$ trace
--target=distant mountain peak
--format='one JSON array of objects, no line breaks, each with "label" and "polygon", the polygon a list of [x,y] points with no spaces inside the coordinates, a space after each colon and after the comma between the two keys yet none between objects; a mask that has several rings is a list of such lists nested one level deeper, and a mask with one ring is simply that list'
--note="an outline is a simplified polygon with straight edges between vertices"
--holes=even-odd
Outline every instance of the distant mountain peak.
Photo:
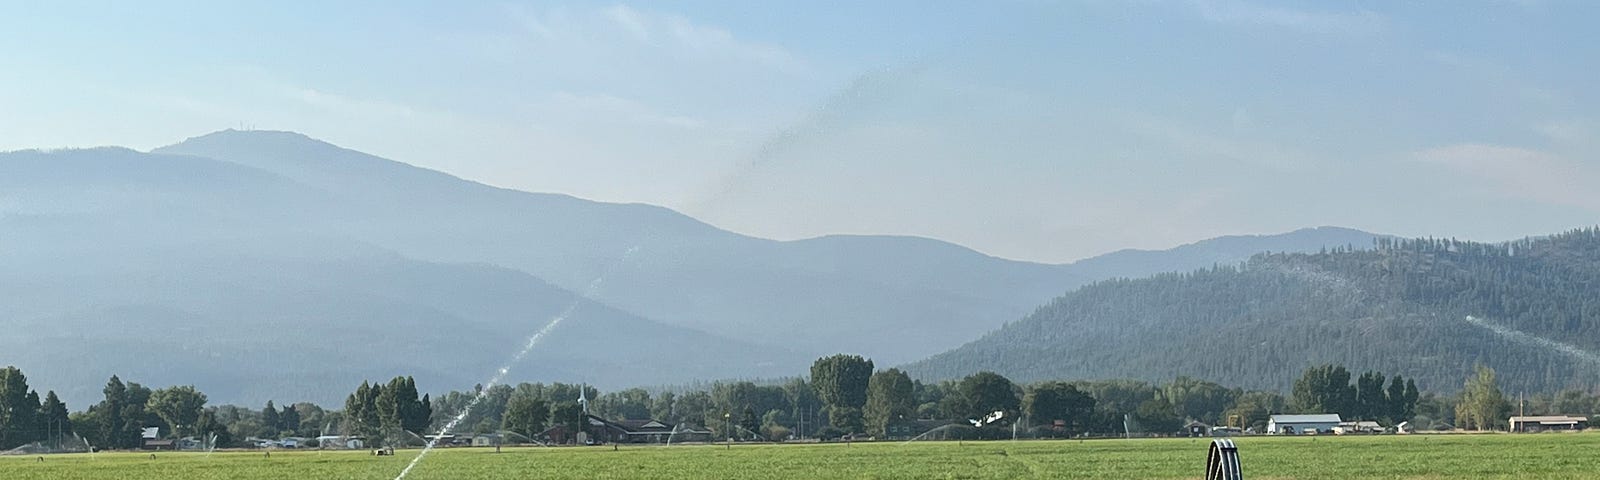
[{"label": "distant mountain peak", "polygon": [[1122,253],[1151,253],[1185,249],[1202,248],[1221,245],[1230,245],[1253,242],[1280,240],[1305,239],[1324,243],[1342,240],[1359,242],[1358,247],[1370,247],[1372,238],[1389,236],[1341,226],[1319,226],[1302,228],[1282,233],[1246,234],[1225,235],[1188,243],[1167,249],[1125,249],[1107,254],[1107,256]]},{"label": "distant mountain peak", "polygon": [[320,156],[331,154],[365,157],[391,163],[398,163],[345,148],[298,132],[271,130],[246,130],[226,129],[190,138],[175,144],[154,149],[151,153],[187,153],[191,154],[220,151],[237,155],[243,153],[253,153],[258,157],[279,157],[283,160],[292,160],[313,154]]},{"label": "distant mountain peak", "polygon": [[200,141],[230,140],[241,139],[254,139],[298,142],[333,146],[332,144],[298,132],[279,130],[242,130],[230,128],[188,138],[178,144]]},{"label": "distant mountain peak", "polygon": [[395,181],[405,177],[414,181],[445,180],[448,184],[462,181],[451,175],[345,148],[301,133],[289,131],[227,129],[191,138],[175,144],[155,149],[151,153],[199,156],[240,164],[276,173],[304,183],[324,188],[344,188],[368,180]]},{"label": "distant mountain peak", "polygon": [[1383,234],[1378,234],[1348,227],[1324,225],[1325,226],[1308,227],[1282,233],[1256,234],[1228,235],[1196,243],[1233,239],[1287,238],[1292,237],[1305,237],[1336,238],[1340,236],[1357,237],[1388,236]]}]

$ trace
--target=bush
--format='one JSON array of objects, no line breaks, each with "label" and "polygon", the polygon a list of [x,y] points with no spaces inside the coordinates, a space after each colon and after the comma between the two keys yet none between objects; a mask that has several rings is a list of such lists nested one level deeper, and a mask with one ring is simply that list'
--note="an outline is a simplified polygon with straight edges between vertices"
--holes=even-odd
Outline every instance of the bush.
[{"label": "bush", "polygon": [[769,424],[762,428],[763,435],[770,441],[777,442],[781,442],[787,439],[791,434],[791,430],[787,427],[775,424]]},{"label": "bush", "polygon": [[819,439],[826,440],[836,440],[848,433],[839,428],[832,426],[826,426],[816,431],[816,435]]}]

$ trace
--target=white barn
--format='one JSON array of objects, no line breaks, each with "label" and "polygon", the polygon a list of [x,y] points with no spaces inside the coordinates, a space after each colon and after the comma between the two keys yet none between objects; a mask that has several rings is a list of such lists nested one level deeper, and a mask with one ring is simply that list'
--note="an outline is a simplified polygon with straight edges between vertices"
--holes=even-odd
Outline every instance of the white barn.
[{"label": "white barn", "polygon": [[1304,415],[1270,415],[1266,433],[1275,434],[1329,433],[1342,422],[1338,414],[1306,414]]},{"label": "white barn", "polygon": [[1567,430],[1582,430],[1587,427],[1589,419],[1581,416],[1553,415],[1555,416],[1511,416],[1508,421],[1511,432],[1533,432]]}]

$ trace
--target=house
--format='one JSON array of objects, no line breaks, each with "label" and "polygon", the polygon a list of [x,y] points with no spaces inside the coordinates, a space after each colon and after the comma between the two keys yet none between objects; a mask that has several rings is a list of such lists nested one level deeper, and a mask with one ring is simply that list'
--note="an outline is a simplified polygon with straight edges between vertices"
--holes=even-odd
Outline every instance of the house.
[{"label": "house", "polygon": [[176,448],[176,442],[172,440],[163,440],[159,438],[159,427],[146,427],[141,430],[141,449],[158,450],[164,449],[171,450]]},{"label": "house", "polygon": [[1338,414],[1305,414],[1301,415],[1271,415],[1268,422],[1267,434],[1304,434],[1331,433],[1334,428],[1339,426],[1342,421]]},{"label": "house", "polygon": [[[936,429],[952,424],[948,421],[925,419],[895,419],[887,424],[885,439],[907,439],[916,438]],[[1058,424],[1051,424],[1052,431],[1059,431],[1063,432],[1067,429],[1064,421]]]},{"label": "house", "polygon": [[362,437],[351,436],[323,435],[316,438],[319,448],[328,449],[360,449],[364,448],[364,441]]},{"label": "house", "polygon": [[1351,434],[1376,434],[1385,432],[1385,428],[1375,421],[1358,421],[1356,422],[1341,422],[1338,426],[1333,429],[1333,433],[1342,435]]},{"label": "house", "polygon": [[1582,430],[1587,427],[1588,418],[1579,416],[1557,415],[1553,416],[1514,416],[1509,418],[1510,432],[1523,432],[1527,433],[1549,431],[1573,431]]},{"label": "house", "polygon": [[479,447],[505,445],[505,439],[503,435],[496,433],[485,433],[472,435],[465,441],[472,446]]},{"label": "house", "polygon": [[546,444],[556,445],[569,443],[573,436],[573,432],[565,425],[555,425],[544,430],[534,436],[535,439]]},{"label": "house", "polygon": [[1183,427],[1186,434],[1190,437],[1204,437],[1209,436],[1212,428],[1209,424],[1195,420],[1197,421],[1191,421]]},{"label": "house", "polygon": [[587,415],[585,419],[587,432],[596,443],[665,443],[670,440],[678,442],[701,441],[709,441],[713,434],[712,430],[698,429],[688,426],[676,426],[652,419],[608,421],[592,415]]},{"label": "house", "polygon": [[174,440],[166,439],[143,439],[142,448],[148,450],[171,450],[175,449],[176,444]]},{"label": "house", "polygon": [[651,419],[610,421],[593,415],[585,415],[582,432],[573,432],[565,425],[556,425],[541,432],[533,437],[550,444],[563,444],[577,442],[598,444],[605,443],[640,443],[701,442],[710,441],[714,434],[710,429],[698,428],[684,424],[674,425]]}]

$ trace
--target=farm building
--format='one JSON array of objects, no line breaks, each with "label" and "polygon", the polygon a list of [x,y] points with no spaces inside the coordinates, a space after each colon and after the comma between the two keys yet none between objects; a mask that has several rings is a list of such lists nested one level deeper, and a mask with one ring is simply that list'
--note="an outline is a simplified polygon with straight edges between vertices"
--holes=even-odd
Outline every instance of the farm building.
[{"label": "farm building", "polygon": [[1296,434],[1319,433],[1329,433],[1342,422],[1338,414],[1303,414],[1301,415],[1270,415],[1266,433],[1273,434]]},{"label": "farm building", "polygon": [[362,449],[365,445],[362,437],[354,436],[325,435],[315,438],[318,442],[319,448],[328,449]]},{"label": "farm building", "polygon": [[677,426],[654,420],[629,420],[611,421],[592,415],[585,415],[582,432],[570,432],[565,425],[554,426],[535,436],[542,439],[548,443],[563,444],[571,442],[591,443],[667,443],[669,439],[673,442],[701,442],[710,440],[713,434],[710,430],[684,425]]},{"label": "farm building", "polygon": [[1333,429],[1334,433],[1343,435],[1350,434],[1371,434],[1384,433],[1386,430],[1382,425],[1374,421],[1359,421],[1355,422],[1343,422],[1338,426]]},{"label": "farm building", "polygon": [[590,434],[598,440],[608,443],[664,443],[671,439],[675,441],[705,441],[710,439],[712,434],[710,430],[690,428],[686,426],[678,427],[655,420],[646,419],[610,421],[591,415],[586,418]]},{"label": "farm building", "polygon": [[[915,438],[933,430],[949,425],[948,421],[920,419],[896,419],[889,422],[886,426],[884,439],[908,439]],[[1066,423],[1061,421],[1056,421],[1050,427],[1053,433],[1060,434],[1066,432]]]},{"label": "farm building", "polygon": [[165,449],[170,450],[175,449],[176,445],[175,441],[160,438],[159,427],[145,427],[141,429],[141,448],[149,450],[160,450]]},{"label": "farm building", "polygon": [[165,439],[144,439],[141,448],[148,450],[174,450],[176,446],[175,440]]},{"label": "farm building", "polygon": [[507,442],[503,435],[496,433],[486,433],[471,435],[465,439],[470,445],[479,447],[486,446],[492,446],[503,445]]},{"label": "farm building", "polygon": [[1577,416],[1557,415],[1559,416],[1514,416],[1509,418],[1510,432],[1534,432],[1568,430],[1581,430],[1587,427],[1588,418]]}]

